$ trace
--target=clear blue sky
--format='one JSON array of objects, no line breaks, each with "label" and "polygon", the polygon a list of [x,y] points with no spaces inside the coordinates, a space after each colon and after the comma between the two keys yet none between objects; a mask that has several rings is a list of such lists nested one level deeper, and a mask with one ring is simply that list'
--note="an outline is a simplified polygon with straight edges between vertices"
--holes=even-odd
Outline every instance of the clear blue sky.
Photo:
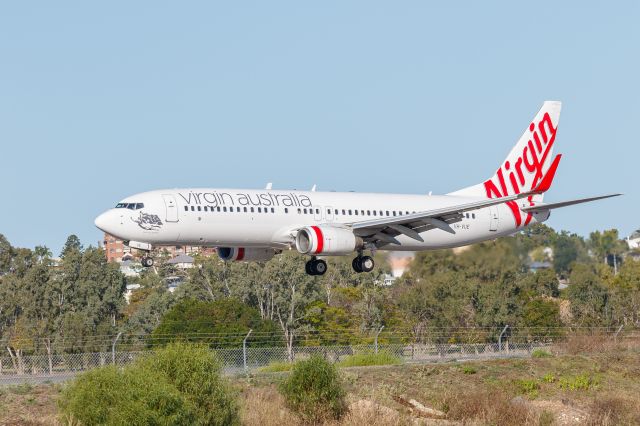
[{"label": "clear blue sky", "polygon": [[624,236],[639,227],[640,91],[640,7],[638,1],[618,2],[342,2],[62,2],[55,2],[4,2],[0,8],[0,187],[1,191],[0,230],[16,246],[48,245],[57,255],[68,234],[76,233],[86,245],[102,239],[92,220],[127,195],[156,188],[198,186],[260,188],[272,180],[275,188],[310,188],[383,192],[445,193],[483,180],[494,172],[545,99],[564,101],[556,147],[565,156],[546,201],[624,191],[625,197],[556,211],[548,224],[587,236],[591,230],[617,227]]}]

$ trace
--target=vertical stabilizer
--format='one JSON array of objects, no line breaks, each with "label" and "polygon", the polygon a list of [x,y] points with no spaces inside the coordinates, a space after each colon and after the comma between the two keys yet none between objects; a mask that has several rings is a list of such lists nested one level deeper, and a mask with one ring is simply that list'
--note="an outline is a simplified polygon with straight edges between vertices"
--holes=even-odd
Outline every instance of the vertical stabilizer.
[{"label": "vertical stabilizer", "polygon": [[[561,108],[561,101],[545,101],[542,107],[528,126],[507,157],[492,176],[482,183],[453,192],[450,195],[496,198],[530,191],[538,185],[549,169],[553,162],[552,154],[556,136]],[[521,224],[520,213],[516,204],[510,205],[515,214],[517,227]],[[530,198],[531,203],[541,202],[544,194],[539,194]],[[527,217],[525,225],[531,218]]]}]

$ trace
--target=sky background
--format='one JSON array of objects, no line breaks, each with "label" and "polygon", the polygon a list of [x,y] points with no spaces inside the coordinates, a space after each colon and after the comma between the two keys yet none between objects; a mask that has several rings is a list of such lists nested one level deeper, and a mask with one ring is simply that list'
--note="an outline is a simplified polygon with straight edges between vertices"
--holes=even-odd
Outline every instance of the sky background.
[{"label": "sky background", "polygon": [[640,101],[640,2],[424,2],[327,1],[319,2],[59,2],[3,2],[0,8],[0,230],[14,246],[48,245],[57,256],[68,234],[76,233],[86,246],[102,239],[93,218],[129,194],[160,188],[189,187],[263,188],[268,181],[278,189],[290,188],[381,192],[446,193],[487,179],[501,163],[545,99],[564,101],[555,151],[565,155],[545,202],[613,192],[625,192],[624,197],[554,211],[548,225],[587,236],[591,230],[618,228],[624,237],[639,227]]}]

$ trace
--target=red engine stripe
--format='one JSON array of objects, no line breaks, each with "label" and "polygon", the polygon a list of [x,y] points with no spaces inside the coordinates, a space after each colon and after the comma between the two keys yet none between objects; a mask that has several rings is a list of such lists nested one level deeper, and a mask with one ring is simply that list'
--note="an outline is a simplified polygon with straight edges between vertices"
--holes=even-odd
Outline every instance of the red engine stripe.
[{"label": "red engine stripe", "polygon": [[321,229],[317,226],[311,226],[315,233],[318,241],[317,246],[315,253],[316,254],[318,254],[322,252],[324,244],[324,238]]},{"label": "red engine stripe", "polygon": [[237,248],[238,252],[237,256],[236,261],[242,261],[245,255],[245,249],[243,248]]}]

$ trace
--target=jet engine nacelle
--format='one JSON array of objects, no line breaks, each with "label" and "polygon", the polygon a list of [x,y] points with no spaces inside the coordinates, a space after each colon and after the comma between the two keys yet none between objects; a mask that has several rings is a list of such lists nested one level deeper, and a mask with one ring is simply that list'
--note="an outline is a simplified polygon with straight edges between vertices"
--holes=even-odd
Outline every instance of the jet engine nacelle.
[{"label": "jet engine nacelle", "polygon": [[363,243],[362,239],[354,235],[352,231],[347,229],[329,226],[307,226],[299,230],[296,236],[295,241],[297,250],[302,254],[317,255],[347,255],[362,247]]},{"label": "jet engine nacelle", "polygon": [[230,247],[222,247],[217,249],[218,256],[224,261],[255,261],[257,262],[270,260],[276,254],[275,250],[268,248],[252,248]]}]

